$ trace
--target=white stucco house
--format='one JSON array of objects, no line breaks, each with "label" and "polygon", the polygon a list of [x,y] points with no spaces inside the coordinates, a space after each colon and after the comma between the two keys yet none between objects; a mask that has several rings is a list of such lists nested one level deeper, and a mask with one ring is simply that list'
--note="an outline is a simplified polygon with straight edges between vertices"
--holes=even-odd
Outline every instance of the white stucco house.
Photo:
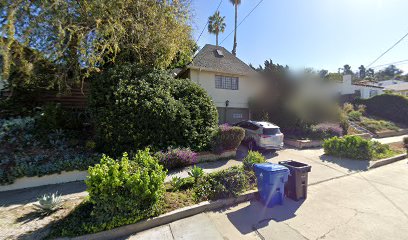
[{"label": "white stucco house", "polygon": [[344,75],[343,77],[343,81],[336,84],[336,91],[342,96],[358,97],[359,98],[366,99],[384,93],[384,87],[380,86],[376,84],[371,84],[367,82],[352,82],[352,76],[350,75]]},{"label": "white stucco house", "polygon": [[178,77],[184,78],[188,78],[195,82],[206,90],[216,106],[219,114],[219,123],[235,123],[241,121],[250,119],[251,115],[248,104],[249,99],[257,94],[261,89],[261,79],[257,72],[224,48],[220,46],[206,44],[195,56],[191,63],[187,65],[184,69],[177,74]]}]

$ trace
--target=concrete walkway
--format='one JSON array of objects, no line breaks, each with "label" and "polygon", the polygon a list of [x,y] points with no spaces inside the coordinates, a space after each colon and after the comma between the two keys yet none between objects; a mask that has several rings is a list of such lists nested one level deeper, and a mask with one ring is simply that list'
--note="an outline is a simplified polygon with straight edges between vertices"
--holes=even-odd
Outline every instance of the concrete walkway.
[{"label": "concrete walkway", "polygon": [[384,138],[373,138],[373,140],[379,141],[381,143],[386,144],[398,142],[402,142],[404,137],[408,137],[408,135],[403,135],[401,136],[390,137]]},{"label": "concrete walkway", "polygon": [[[247,202],[225,209],[200,214],[130,236],[124,239],[152,240],[157,239],[171,240],[232,239],[310,240],[329,239],[338,240],[342,239],[355,240],[381,240],[385,239],[406,240],[408,235],[408,188],[406,184],[408,180],[408,168],[407,159],[399,162],[365,172],[361,172],[309,186],[307,200],[297,202],[286,199],[284,205],[271,208],[265,208],[257,201]],[[309,174],[313,179],[315,171]]]}]

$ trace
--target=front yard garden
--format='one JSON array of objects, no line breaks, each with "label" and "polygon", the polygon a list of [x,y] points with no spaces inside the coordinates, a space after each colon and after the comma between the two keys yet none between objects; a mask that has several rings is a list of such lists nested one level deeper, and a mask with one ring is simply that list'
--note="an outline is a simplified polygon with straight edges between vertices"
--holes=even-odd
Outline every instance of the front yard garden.
[{"label": "front yard garden", "polygon": [[348,119],[361,126],[369,131],[373,133],[377,133],[387,131],[396,131],[400,130],[400,127],[396,124],[392,122],[376,118],[365,114],[367,108],[363,105],[358,105],[355,110],[355,108],[352,104],[348,103],[347,103],[343,105],[343,110],[347,115]]},{"label": "front yard garden", "polygon": [[147,149],[137,153],[132,159],[126,154],[117,160],[104,156],[100,163],[89,169],[89,176],[86,182],[89,194],[89,198],[76,207],[69,215],[52,225],[50,237],[71,237],[110,229],[135,222],[203,201],[235,197],[242,193],[255,187],[255,176],[251,167],[255,163],[265,162],[265,158],[259,152],[249,152],[248,156],[243,160],[243,166],[235,167],[205,175],[200,168],[193,168],[190,173],[190,177],[182,179],[176,177],[169,183],[163,183],[166,172],[155,157]]},{"label": "front yard garden", "polygon": [[[0,185],[12,183],[16,179],[25,176],[41,176],[54,173],[58,173],[62,171],[81,170],[85,170],[99,161],[100,154],[94,152],[94,142],[88,139],[87,131],[72,130],[67,127],[64,130],[55,128],[49,121],[50,111],[41,111],[31,117],[20,117],[5,119],[0,119]],[[55,110],[61,110],[56,106],[51,106]]]},{"label": "front yard garden", "polygon": [[407,97],[385,94],[366,99],[356,99],[353,104],[347,103],[343,105],[343,110],[347,115],[349,120],[354,122],[362,127],[375,134],[379,134],[387,132],[397,132],[408,127],[407,119],[408,113],[408,101]]}]

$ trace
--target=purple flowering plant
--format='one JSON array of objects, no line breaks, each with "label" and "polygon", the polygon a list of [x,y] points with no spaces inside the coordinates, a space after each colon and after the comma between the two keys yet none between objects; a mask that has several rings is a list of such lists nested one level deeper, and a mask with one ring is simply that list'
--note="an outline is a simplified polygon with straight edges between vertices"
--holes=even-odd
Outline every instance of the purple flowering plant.
[{"label": "purple flowering plant", "polygon": [[160,163],[168,169],[173,169],[182,167],[196,164],[198,161],[198,154],[188,148],[176,148],[170,147],[165,151],[161,151],[156,153],[156,157],[157,157]]}]

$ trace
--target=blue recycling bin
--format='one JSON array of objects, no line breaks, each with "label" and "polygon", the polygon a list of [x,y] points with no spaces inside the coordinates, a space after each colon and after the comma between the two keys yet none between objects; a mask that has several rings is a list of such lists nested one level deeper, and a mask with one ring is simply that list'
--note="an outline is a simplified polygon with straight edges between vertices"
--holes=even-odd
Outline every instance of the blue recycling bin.
[{"label": "blue recycling bin", "polygon": [[278,164],[270,163],[261,163],[259,164],[254,164],[254,170],[257,180],[258,191],[259,191],[261,201],[269,208],[274,206],[278,204],[283,204],[285,183],[287,183],[290,170],[286,167]]}]

